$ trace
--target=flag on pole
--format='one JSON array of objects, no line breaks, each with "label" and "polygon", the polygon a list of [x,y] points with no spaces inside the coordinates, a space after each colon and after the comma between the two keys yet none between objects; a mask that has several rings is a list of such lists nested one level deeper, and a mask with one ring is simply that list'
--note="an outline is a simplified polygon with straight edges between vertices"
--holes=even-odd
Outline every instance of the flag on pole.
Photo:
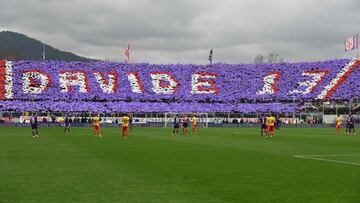
[{"label": "flag on pole", "polygon": [[345,51],[349,51],[355,49],[359,48],[358,47],[358,34],[354,34],[352,37],[348,38],[345,42]]},{"label": "flag on pole", "polygon": [[213,61],[213,49],[211,49],[209,55],[208,59],[210,63],[211,65]]},{"label": "flag on pole", "polygon": [[130,58],[130,45],[128,42],[128,47],[126,48],[124,54],[125,52],[125,62],[129,62]]},{"label": "flag on pole", "polygon": [[45,53],[46,55],[45,51],[46,53],[45,47],[45,43],[43,43],[42,54],[42,61],[44,62],[46,58]]}]

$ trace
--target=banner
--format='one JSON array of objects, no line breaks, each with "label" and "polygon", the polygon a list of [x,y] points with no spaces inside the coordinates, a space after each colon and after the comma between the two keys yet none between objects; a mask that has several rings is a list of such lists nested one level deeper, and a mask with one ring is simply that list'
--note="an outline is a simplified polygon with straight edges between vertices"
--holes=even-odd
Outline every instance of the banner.
[{"label": "banner", "polygon": [[23,100],[82,101],[150,101],[188,102],[210,100],[214,102],[227,102],[243,100],[248,101],[313,100],[324,100],[328,99],[347,100],[360,96],[359,67],[360,61],[356,60],[343,59],[320,62],[271,64],[263,64],[259,65],[249,64],[179,65],[127,64],[123,63],[89,62],[49,62],[45,63],[30,61],[0,61],[0,99]]}]

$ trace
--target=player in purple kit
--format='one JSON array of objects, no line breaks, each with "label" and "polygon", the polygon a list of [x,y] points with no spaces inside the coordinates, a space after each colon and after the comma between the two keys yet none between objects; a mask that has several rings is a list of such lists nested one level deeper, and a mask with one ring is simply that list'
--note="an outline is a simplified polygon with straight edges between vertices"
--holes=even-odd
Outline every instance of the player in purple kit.
[{"label": "player in purple kit", "polygon": [[65,130],[64,128],[64,132],[65,134],[67,130],[70,134],[70,117],[69,119],[68,115],[66,115],[64,120]]},{"label": "player in purple kit", "polygon": [[180,124],[178,123],[180,123],[180,119],[179,119],[178,115],[175,115],[173,126],[173,128],[172,135],[176,135],[174,134],[178,135],[179,133]]},{"label": "player in purple kit", "polygon": [[344,113],[343,118],[346,124],[345,130],[345,134],[348,134],[349,128],[349,116],[346,115],[346,113]]},{"label": "player in purple kit", "polygon": [[30,122],[32,130],[32,136],[33,138],[37,138],[39,137],[38,134],[38,124],[37,117],[36,113],[33,113],[30,119]]},{"label": "player in purple kit", "polygon": [[349,121],[348,132],[349,135],[355,135],[355,129],[354,122],[354,118],[351,114],[350,112],[348,120]]},{"label": "player in purple kit", "polygon": [[261,135],[262,137],[265,133],[266,135],[266,117],[262,115],[260,115],[259,120],[259,121],[261,128]]},{"label": "player in purple kit", "polygon": [[280,129],[280,125],[281,121],[279,115],[277,115],[275,119],[275,128],[278,132]]}]

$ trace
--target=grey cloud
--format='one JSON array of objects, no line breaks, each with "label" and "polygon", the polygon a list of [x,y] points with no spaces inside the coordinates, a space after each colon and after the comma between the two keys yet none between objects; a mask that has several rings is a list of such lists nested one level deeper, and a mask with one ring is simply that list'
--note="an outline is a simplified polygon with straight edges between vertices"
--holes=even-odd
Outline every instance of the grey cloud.
[{"label": "grey cloud", "polygon": [[276,0],[272,1],[260,0],[226,0],[222,1],[210,0],[206,1],[194,0],[106,0],[102,1],[88,0],[64,0],[60,1],[34,0],[21,1],[17,0],[0,0],[2,7],[0,14],[0,28],[17,31],[39,39],[57,48],[74,52],[81,55],[97,58],[107,57],[114,60],[122,60],[123,51],[129,40],[132,47],[132,62],[169,63],[207,63],[208,49],[215,48],[215,61],[233,63],[251,63],[257,54],[277,53],[288,61],[302,61],[349,57],[352,55],[343,51],[343,41],[354,33],[360,32],[360,25],[356,22],[360,17],[360,3],[356,0],[346,0],[342,1],[330,0]]}]

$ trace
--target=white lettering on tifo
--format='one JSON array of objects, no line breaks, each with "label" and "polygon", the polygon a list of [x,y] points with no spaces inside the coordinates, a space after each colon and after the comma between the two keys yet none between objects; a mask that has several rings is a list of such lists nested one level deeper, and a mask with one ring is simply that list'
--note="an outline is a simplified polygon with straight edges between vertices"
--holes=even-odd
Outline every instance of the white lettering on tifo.
[{"label": "white lettering on tifo", "polygon": [[264,77],[263,82],[264,80],[264,85],[262,89],[257,91],[258,96],[259,95],[270,94],[274,94],[278,92],[278,90],[277,83],[281,75],[279,72],[272,72],[270,73]]},{"label": "white lettering on tifo", "polygon": [[102,89],[103,93],[109,93],[107,94],[115,93],[117,92],[118,84],[118,76],[117,72],[112,72],[106,73],[108,79],[107,80],[103,73],[98,72],[94,72],[93,74],[96,80],[99,84],[101,89]]},{"label": "white lettering on tifo", "polygon": [[212,73],[197,73],[192,75],[191,86],[192,87],[191,92],[193,94],[217,94],[219,93],[219,89],[215,87],[215,84],[214,79],[216,78],[216,74]]},{"label": "white lettering on tifo", "polygon": [[6,61],[5,66],[5,98],[8,99],[12,99],[13,95],[12,88],[13,90],[13,77],[12,62],[10,61]]},{"label": "white lettering on tifo", "polygon": [[152,90],[157,94],[175,94],[179,84],[169,73],[159,73],[155,72],[150,74],[151,76],[153,86]]},{"label": "white lettering on tifo", "polygon": [[87,77],[85,73],[84,72],[76,71],[62,71],[59,75],[59,76],[60,91],[63,93],[71,92],[72,90],[72,86],[78,86],[79,88],[79,92],[82,93],[88,93],[89,91],[87,81]]},{"label": "white lettering on tifo", "polygon": [[49,88],[51,84],[51,80],[50,76],[41,71],[35,70],[31,70],[23,72],[22,78],[23,86],[22,86],[24,95],[25,94],[38,94],[42,93],[47,89]]},{"label": "white lettering on tifo", "polygon": [[143,86],[139,77],[138,73],[134,72],[134,73],[132,72],[130,73],[128,73],[128,81],[129,81],[132,92],[135,93],[143,94],[144,92]]},{"label": "white lettering on tifo", "polygon": [[289,94],[309,94],[310,92],[314,92],[316,88],[321,82],[324,78],[328,71],[324,70],[312,70],[308,71],[304,71],[302,74],[302,76],[308,76],[313,78],[310,80],[298,82],[298,86],[301,87],[305,87],[305,89],[297,89],[289,91]]},{"label": "white lettering on tifo", "polygon": [[343,84],[350,75],[360,64],[360,60],[353,59],[347,64],[337,73],[336,77],[332,79],[328,85],[326,86],[325,87],[317,97],[317,99],[325,100],[328,99],[334,94],[341,84]]}]

